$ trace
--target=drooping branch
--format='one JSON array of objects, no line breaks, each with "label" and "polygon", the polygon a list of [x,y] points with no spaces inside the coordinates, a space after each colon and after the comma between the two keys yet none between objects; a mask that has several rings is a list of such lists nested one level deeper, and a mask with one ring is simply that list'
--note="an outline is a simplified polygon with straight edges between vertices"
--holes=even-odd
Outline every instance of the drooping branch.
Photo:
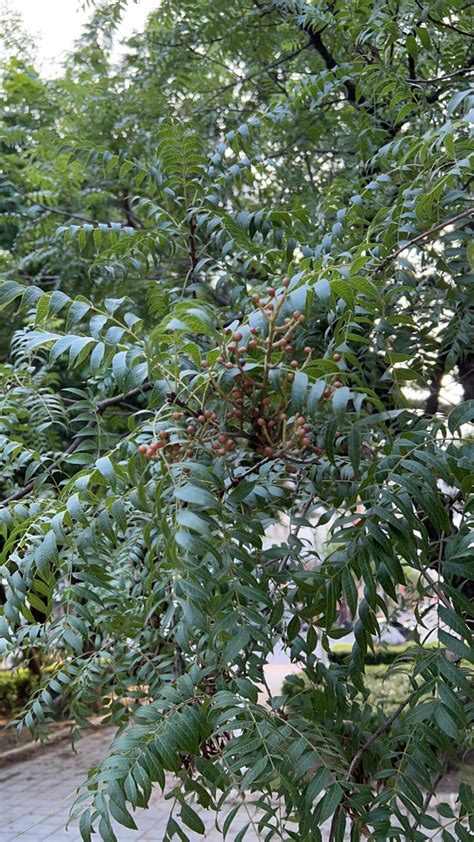
[{"label": "drooping branch", "polygon": [[[95,414],[101,415],[111,406],[122,404],[144,392],[151,390],[154,384],[153,382],[147,381],[139,387],[133,389],[127,393],[123,393],[103,400],[97,403],[95,407]],[[35,477],[22,487],[4,499],[0,501],[0,506],[5,506],[12,502],[24,498],[32,491],[39,477]],[[74,437],[69,446],[63,453],[61,460],[75,452],[78,448],[88,437],[81,434]],[[61,470],[59,460],[55,460],[52,464],[51,468]]]},{"label": "drooping branch", "polygon": [[454,224],[463,219],[474,218],[474,208],[470,208],[434,226],[418,235],[405,243],[405,244],[382,260],[371,272],[372,274],[376,272],[382,271],[386,268],[404,252],[413,246],[423,242],[428,239],[433,235],[441,231],[450,225]]}]

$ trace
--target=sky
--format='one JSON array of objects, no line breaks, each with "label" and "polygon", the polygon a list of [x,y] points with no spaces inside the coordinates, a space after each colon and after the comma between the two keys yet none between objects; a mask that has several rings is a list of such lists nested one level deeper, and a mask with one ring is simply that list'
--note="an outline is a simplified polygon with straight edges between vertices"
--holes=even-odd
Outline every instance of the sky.
[{"label": "sky", "polygon": [[[62,57],[70,50],[80,33],[82,25],[90,13],[90,9],[84,12],[82,0],[0,0],[0,9],[5,6],[21,12],[26,30],[34,36],[37,47],[39,63],[43,71],[50,75],[59,69]],[[118,33],[117,40],[142,27],[148,13],[159,5],[159,0],[139,0],[136,4],[130,0]]]}]

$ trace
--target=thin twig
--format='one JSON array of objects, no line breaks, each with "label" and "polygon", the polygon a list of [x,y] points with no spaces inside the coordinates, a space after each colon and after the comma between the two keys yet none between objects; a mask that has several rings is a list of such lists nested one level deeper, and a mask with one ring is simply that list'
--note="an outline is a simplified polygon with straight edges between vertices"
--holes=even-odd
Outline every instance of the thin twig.
[{"label": "thin twig", "polygon": [[[103,400],[97,403],[95,407],[96,414],[101,415],[109,407],[114,405],[121,404],[137,396],[143,392],[151,390],[154,384],[153,382],[147,381],[139,387],[133,389],[127,393],[123,393]],[[0,501],[0,506],[5,506],[12,502],[26,497],[34,487],[39,477],[36,477],[6,498]],[[64,452],[61,458],[61,462],[67,456],[73,453],[88,437],[81,434],[73,438],[69,446]],[[54,460],[50,469],[60,469],[60,465],[59,460]]]},{"label": "thin twig", "polygon": [[381,261],[375,268],[371,270],[371,274],[384,270],[389,264],[395,260],[405,251],[415,245],[422,242],[426,239],[442,230],[450,225],[455,223],[465,218],[474,217],[474,209],[470,208],[442,222],[434,226],[418,235],[393,252]]}]

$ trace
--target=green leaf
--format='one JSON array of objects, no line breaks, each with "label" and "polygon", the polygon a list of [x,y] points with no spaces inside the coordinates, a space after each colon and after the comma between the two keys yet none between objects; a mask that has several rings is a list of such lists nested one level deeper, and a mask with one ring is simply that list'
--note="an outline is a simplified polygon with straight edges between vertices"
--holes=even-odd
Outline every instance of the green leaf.
[{"label": "green leaf", "polygon": [[474,398],[461,403],[453,409],[448,418],[448,426],[451,433],[453,433],[457,430],[464,424],[474,420]]},{"label": "green leaf", "polygon": [[181,806],[180,815],[184,823],[194,831],[201,834],[205,834],[205,826],[200,817],[187,803],[182,803]]},{"label": "green leaf", "polygon": [[214,511],[219,508],[219,501],[210,494],[211,493],[200,486],[189,484],[185,484],[175,489],[175,497],[180,501],[200,506]]}]

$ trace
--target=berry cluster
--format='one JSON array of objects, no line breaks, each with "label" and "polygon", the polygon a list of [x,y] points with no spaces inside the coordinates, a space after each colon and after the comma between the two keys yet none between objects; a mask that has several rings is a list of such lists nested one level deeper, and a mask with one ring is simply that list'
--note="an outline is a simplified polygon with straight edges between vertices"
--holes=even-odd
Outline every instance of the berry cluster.
[{"label": "berry cluster", "polygon": [[[141,444],[138,450],[150,459],[160,452],[171,461],[181,458],[193,456],[199,447],[222,457],[229,456],[235,451],[239,439],[257,454],[270,458],[278,456],[286,461],[319,456],[323,453],[311,424],[303,415],[292,413],[290,396],[292,383],[296,372],[311,364],[312,348],[308,345],[297,355],[292,344],[296,331],[305,323],[305,316],[297,309],[284,316],[281,312],[288,297],[289,278],[282,281],[283,292],[277,300],[275,287],[268,287],[266,298],[254,293],[252,300],[261,312],[266,323],[260,328],[253,326],[235,331],[225,328],[215,367],[211,367],[207,359],[201,360],[201,366],[212,388],[213,397],[220,402],[218,412],[201,406],[195,410],[173,395],[168,396],[170,403],[177,405],[184,411],[175,410],[171,415],[174,425],[159,432],[157,439],[147,445]],[[322,399],[326,400],[331,397],[333,389],[344,385],[337,379],[323,391]],[[278,370],[280,379],[279,389],[274,389],[271,373]],[[341,354],[335,353],[332,358],[336,362],[341,361]]]}]

